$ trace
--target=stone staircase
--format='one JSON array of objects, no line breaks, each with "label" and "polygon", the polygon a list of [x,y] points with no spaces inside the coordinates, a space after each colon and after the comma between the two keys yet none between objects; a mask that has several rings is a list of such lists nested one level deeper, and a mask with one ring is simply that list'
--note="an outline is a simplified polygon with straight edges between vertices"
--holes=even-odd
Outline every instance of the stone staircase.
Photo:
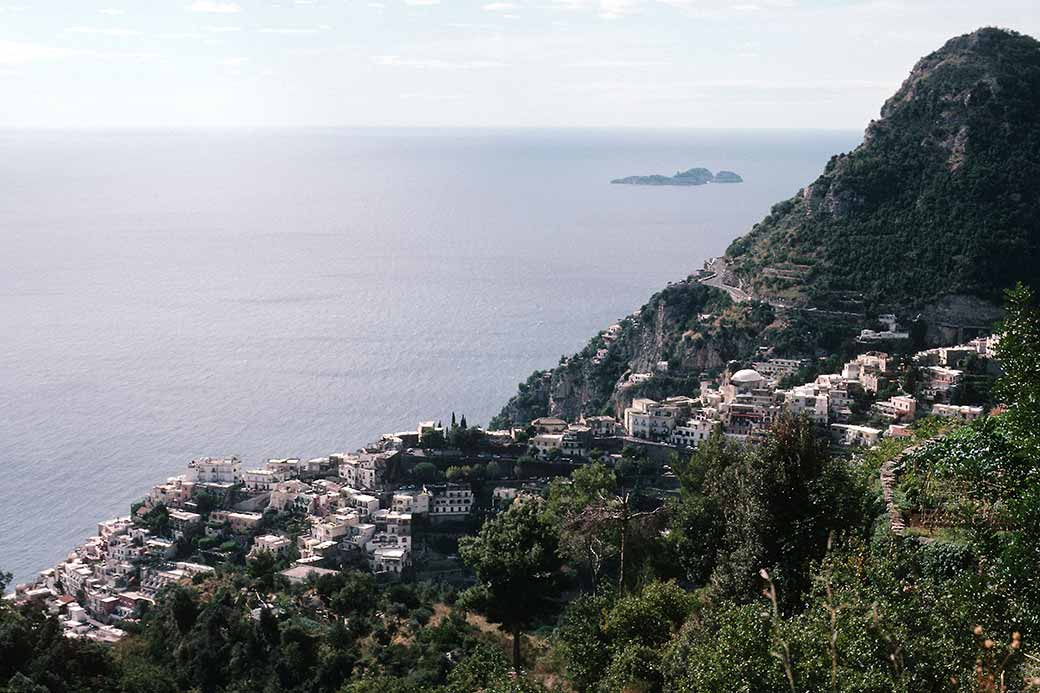
[{"label": "stone staircase", "polygon": [[889,514],[891,530],[894,534],[902,535],[906,527],[906,523],[900,511],[894,503],[894,491],[896,480],[897,463],[901,463],[902,454],[895,459],[885,462],[880,468],[880,481],[883,493],[883,498]]},{"label": "stone staircase", "polygon": [[882,464],[880,470],[880,480],[885,504],[889,514],[891,530],[894,534],[901,535],[906,531],[906,521],[901,512],[895,504],[894,493],[898,475],[903,468],[907,457],[942,437],[940,435],[913,445],[899,453],[896,457]]}]

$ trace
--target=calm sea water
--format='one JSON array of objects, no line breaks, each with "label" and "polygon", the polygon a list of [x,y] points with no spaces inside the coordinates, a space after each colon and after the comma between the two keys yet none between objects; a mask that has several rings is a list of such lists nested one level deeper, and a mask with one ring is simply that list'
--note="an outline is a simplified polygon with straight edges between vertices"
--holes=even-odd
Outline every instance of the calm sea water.
[{"label": "calm sea water", "polygon": [[[552,365],[614,319],[632,311],[667,281],[683,277],[816,175],[831,154],[854,147],[860,133],[339,131],[47,133],[0,131],[0,567],[22,580],[57,561],[107,517],[121,513],[151,485],[181,471],[192,456],[238,454],[249,464],[274,456],[312,456],[357,448],[385,431],[409,429],[421,418],[448,418],[453,410],[485,423],[533,369]],[[744,185],[654,188],[609,185],[614,176],[672,172],[697,165],[734,170],[746,177]]]}]

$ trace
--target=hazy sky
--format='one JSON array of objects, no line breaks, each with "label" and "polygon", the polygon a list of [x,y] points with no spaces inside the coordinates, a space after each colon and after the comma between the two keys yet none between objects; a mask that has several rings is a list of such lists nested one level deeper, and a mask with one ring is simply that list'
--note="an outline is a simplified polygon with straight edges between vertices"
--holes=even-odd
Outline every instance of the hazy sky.
[{"label": "hazy sky", "polygon": [[749,127],[862,128],[901,82],[915,60],[953,36],[988,24],[1040,35],[1038,0],[381,0],[0,0],[0,125],[63,127],[291,125]]}]

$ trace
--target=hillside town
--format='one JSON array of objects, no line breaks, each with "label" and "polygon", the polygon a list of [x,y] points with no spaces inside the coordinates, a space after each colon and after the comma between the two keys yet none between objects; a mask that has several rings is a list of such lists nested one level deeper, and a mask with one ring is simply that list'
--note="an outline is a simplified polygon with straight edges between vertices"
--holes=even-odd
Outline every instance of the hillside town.
[{"label": "hillside town", "polygon": [[[543,494],[549,478],[567,475],[575,466],[598,460],[616,469],[632,458],[647,462],[667,477],[675,455],[686,455],[714,435],[751,446],[766,437],[771,423],[783,412],[810,418],[841,449],[875,445],[884,437],[910,436],[909,426],[917,417],[934,416],[969,421],[985,414],[984,404],[973,402],[968,378],[993,376],[995,337],[979,337],[959,346],[930,349],[904,358],[869,350],[844,363],[839,372],[819,373],[810,360],[773,357],[768,349],[750,363],[730,365],[716,380],[702,380],[699,392],[654,399],[636,397],[616,416],[585,416],[574,422],[547,416],[507,430],[486,430],[460,423],[420,422],[415,429],[386,434],[363,449],[311,459],[273,458],[254,468],[234,456],[193,459],[182,473],[154,486],[128,515],[98,523],[97,533],[29,585],[19,585],[9,599],[36,604],[58,617],[66,635],[114,643],[127,633],[122,626],[139,618],[165,586],[211,574],[226,562],[273,562],[285,578],[296,583],[348,567],[366,570],[381,580],[396,580],[439,564],[439,577],[463,577],[454,556],[433,549],[441,532],[456,536],[473,531],[482,517],[504,508],[521,494]],[[646,383],[654,374],[631,373],[627,384]],[[898,331],[893,315],[889,331]]]}]

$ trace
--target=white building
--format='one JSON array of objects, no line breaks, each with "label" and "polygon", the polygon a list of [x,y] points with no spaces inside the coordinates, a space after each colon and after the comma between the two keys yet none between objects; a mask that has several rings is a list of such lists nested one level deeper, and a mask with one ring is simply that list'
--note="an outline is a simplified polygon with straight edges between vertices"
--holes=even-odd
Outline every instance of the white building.
[{"label": "white building", "polygon": [[602,437],[609,437],[617,435],[620,429],[618,423],[613,417],[607,416],[592,416],[584,417],[580,422],[591,429],[593,436]]},{"label": "white building", "polygon": [[323,518],[315,518],[311,528],[311,537],[319,543],[328,541],[337,542],[343,537],[349,534],[351,527],[360,523],[357,513],[351,512],[350,513],[333,515]]},{"label": "white building", "polygon": [[672,431],[678,424],[680,412],[679,407],[663,404],[652,399],[640,398],[633,401],[631,406],[624,410],[624,426],[628,435],[634,437],[653,440],[664,440],[668,439]]},{"label": "white building", "polygon": [[373,554],[371,565],[373,572],[378,573],[385,573],[400,574],[407,567],[409,559],[409,552],[407,549],[395,547],[383,547],[381,548],[376,548]]},{"label": "white building", "polygon": [[967,422],[978,418],[983,415],[983,409],[981,406],[936,404],[932,406],[931,415]]},{"label": "white building", "polygon": [[249,555],[253,557],[262,552],[266,552],[276,555],[280,554],[288,550],[292,543],[288,538],[282,536],[270,534],[260,536],[255,539]]},{"label": "white building", "polygon": [[962,371],[941,366],[928,366],[921,370],[926,378],[926,382],[922,389],[922,393],[926,397],[940,400],[948,398],[951,392],[959,386],[963,375]]},{"label": "white building", "polygon": [[680,447],[687,448],[695,448],[702,442],[710,437],[716,425],[716,422],[706,419],[697,418],[688,420],[685,424],[680,425],[673,429],[670,435],[669,440],[670,444]]},{"label": "white building", "polygon": [[189,482],[229,485],[240,484],[242,480],[240,468],[240,462],[236,456],[228,458],[201,458],[190,461],[186,477]]},{"label": "white building", "polygon": [[383,451],[373,452],[362,450],[355,454],[343,454],[330,456],[332,460],[338,462],[339,468],[339,475],[346,485],[356,488],[367,490],[378,490],[382,489],[388,463],[392,457],[398,453],[394,451]]},{"label": "white building", "polygon": [[242,480],[244,485],[247,490],[259,493],[270,492],[276,483],[287,478],[283,472],[277,472],[267,469],[254,469],[242,472]]},{"label": "white building", "polygon": [[347,507],[354,509],[362,519],[366,518],[373,513],[379,510],[380,504],[378,497],[363,493],[358,490],[349,487],[342,491]]},{"label": "white building", "polygon": [[795,387],[784,393],[784,403],[789,412],[797,416],[808,416],[815,424],[824,425],[829,421],[830,409],[830,401],[828,395],[818,393],[814,385],[810,384]]},{"label": "white building", "polygon": [[890,355],[880,352],[868,352],[859,355],[852,361],[845,364],[841,375],[844,380],[852,382],[858,382],[865,391],[875,393],[879,390],[882,381],[889,372],[893,364]]},{"label": "white building", "polygon": [[201,515],[197,513],[179,510],[170,510],[168,513],[169,522],[174,531],[175,536],[179,537],[192,528],[199,526],[202,520]]},{"label": "white building", "polygon": [[763,395],[771,399],[771,393],[768,389],[767,379],[759,373],[751,369],[743,369],[724,377],[721,389],[722,401],[727,402],[738,401],[741,395],[748,396],[755,396],[756,391],[761,391]]},{"label": "white building", "polygon": [[802,368],[805,363],[803,360],[796,359],[771,358],[765,361],[759,361],[752,363],[753,370],[764,376],[770,381],[777,382],[786,377],[793,376]]},{"label": "white building", "polygon": [[[270,459],[264,464],[264,469],[274,473],[278,476],[279,481],[297,477],[310,464],[304,464],[297,458],[277,458]],[[320,467],[321,463],[321,459],[319,458],[312,461],[315,465]]]},{"label": "white building", "polygon": [[394,494],[392,498],[392,509],[396,512],[418,514],[429,514],[431,495],[425,488],[419,491],[400,491]]},{"label": "white building", "polygon": [[467,484],[448,484],[427,487],[433,494],[430,515],[432,521],[454,519],[462,519],[470,514],[474,501],[474,496],[471,489]]},{"label": "white building", "polygon": [[560,448],[564,457],[573,458],[583,458],[589,456],[589,444],[592,437],[592,433],[589,427],[581,425],[571,425],[563,432],[561,440]]},{"label": "white building", "polygon": [[555,450],[561,450],[564,437],[562,433],[539,433],[530,439],[529,445],[538,451],[539,456],[546,457]]},{"label": "white building", "polygon": [[853,446],[863,446],[867,447],[872,446],[878,443],[882,432],[878,429],[871,427],[836,423],[831,425],[831,429],[838,441],[844,445]]},{"label": "white building", "polygon": [[890,397],[889,400],[876,402],[873,406],[874,411],[878,413],[881,417],[893,421],[912,421],[916,414],[916,400],[912,397],[904,395]]}]

